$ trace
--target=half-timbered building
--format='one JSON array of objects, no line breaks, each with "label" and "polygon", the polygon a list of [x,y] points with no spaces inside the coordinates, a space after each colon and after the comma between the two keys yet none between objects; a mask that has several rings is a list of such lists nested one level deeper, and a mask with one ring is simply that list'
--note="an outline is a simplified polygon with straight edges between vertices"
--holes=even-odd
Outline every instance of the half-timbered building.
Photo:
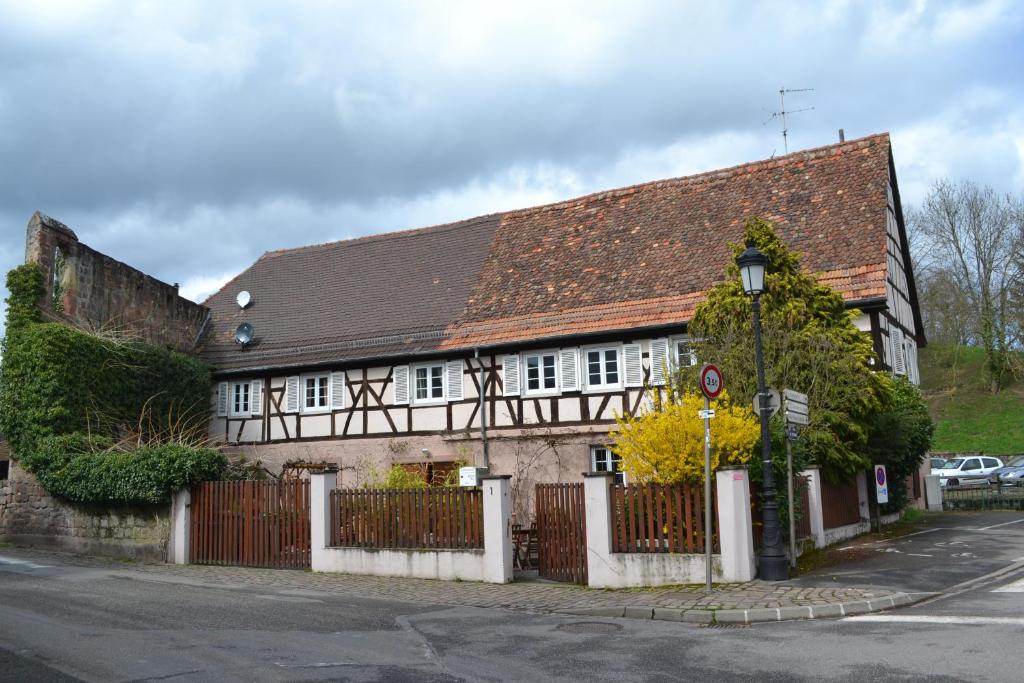
[{"label": "half-timbered building", "polygon": [[[803,254],[803,264],[859,311],[858,326],[872,338],[882,369],[917,379],[917,350],[924,342],[889,136],[881,134],[713,172],[616,189],[549,205],[490,215],[444,225],[267,253],[205,302],[211,312],[203,354],[218,378],[211,432],[273,468],[294,459],[337,462],[344,485],[356,484],[368,469],[402,463],[440,472],[460,460],[481,464],[485,427],[492,471],[552,481],[578,478],[583,470],[615,469],[607,443],[615,414],[637,411],[646,386],[662,384],[665,365],[696,363],[687,345],[687,323],[707,289],[720,279],[747,217],[756,215],[773,222],[789,246]],[[243,322],[253,325],[253,340],[244,347],[234,341],[236,327]],[[236,298],[243,290],[250,294],[244,308]]]}]

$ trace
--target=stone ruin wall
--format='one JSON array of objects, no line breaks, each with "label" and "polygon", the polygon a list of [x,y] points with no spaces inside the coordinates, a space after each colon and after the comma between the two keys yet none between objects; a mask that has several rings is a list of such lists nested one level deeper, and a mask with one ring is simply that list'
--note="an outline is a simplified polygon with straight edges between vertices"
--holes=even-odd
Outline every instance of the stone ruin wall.
[{"label": "stone ruin wall", "polygon": [[170,505],[151,508],[82,506],[63,501],[50,496],[34,477],[12,462],[8,480],[0,480],[0,541],[23,545],[58,548],[75,552],[149,561],[162,561],[166,559],[168,541],[171,528]]},{"label": "stone ruin wall", "polygon": [[47,319],[59,320],[90,331],[103,331],[194,354],[209,310],[178,295],[178,286],[162,282],[81,243],[73,231],[58,221],[37,212],[31,217],[27,228],[25,261],[37,263],[42,270],[46,292],[39,305]]}]

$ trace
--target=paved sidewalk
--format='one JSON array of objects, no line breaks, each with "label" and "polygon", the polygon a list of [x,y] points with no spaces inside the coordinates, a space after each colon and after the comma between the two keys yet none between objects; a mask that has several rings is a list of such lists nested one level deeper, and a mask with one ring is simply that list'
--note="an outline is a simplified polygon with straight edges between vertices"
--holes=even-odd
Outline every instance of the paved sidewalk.
[{"label": "paved sidewalk", "polygon": [[504,585],[314,573],[308,571],[257,569],[221,566],[140,564],[33,549],[9,548],[0,550],[0,555],[19,558],[43,565],[54,564],[110,569],[113,575],[131,575],[134,579],[175,582],[228,589],[259,588],[285,593],[300,591],[428,605],[491,607],[583,615],[681,621],[706,624],[719,623],[748,623],[797,619],[839,617],[893,608],[925,598],[932,594],[909,594],[848,587],[819,587],[755,581],[746,583],[718,585],[713,593],[705,594],[703,584],[646,589],[608,590],[535,580]]}]

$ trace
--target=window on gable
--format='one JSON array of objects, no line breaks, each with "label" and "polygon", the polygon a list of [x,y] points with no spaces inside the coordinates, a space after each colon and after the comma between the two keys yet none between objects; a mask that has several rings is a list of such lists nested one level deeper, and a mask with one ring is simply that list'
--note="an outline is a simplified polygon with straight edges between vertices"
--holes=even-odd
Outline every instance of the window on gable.
[{"label": "window on gable", "polygon": [[618,353],[618,348],[603,348],[601,349],[590,349],[585,352],[586,374],[588,388],[618,388],[621,384]]},{"label": "window on gable", "polygon": [[557,390],[558,386],[557,377],[557,355],[554,351],[550,353],[527,354],[524,356],[525,362],[525,369],[526,389],[527,393],[539,392],[549,392]]},{"label": "window on gable", "polygon": [[303,381],[304,392],[303,399],[303,412],[311,411],[324,410],[329,409],[329,375],[325,375],[306,376]]},{"label": "window on gable", "polygon": [[625,477],[620,467],[621,461],[620,457],[608,448],[604,446],[591,446],[592,471],[597,472],[611,472],[615,473],[615,482],[622,485],[625,481]]},{"label": "window on gable", "polygon": [[246,382],[235,382],[231,384],[231,415],[250,415],[250,384],[247,380]]},{"label": "window on gable", "polygon": [[414,373],[414,401],[421,402],[443,401],[444,397],[444,384],[445,364],[434,364],[416,367]]}]

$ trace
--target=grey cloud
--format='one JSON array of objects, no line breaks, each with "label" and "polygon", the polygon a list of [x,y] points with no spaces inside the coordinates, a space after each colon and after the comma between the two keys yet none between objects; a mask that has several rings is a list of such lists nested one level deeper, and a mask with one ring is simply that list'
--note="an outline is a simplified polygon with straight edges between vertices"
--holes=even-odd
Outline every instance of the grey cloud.
[{"label": "grey cloud", "polygon": [[[816,88],[815,93],[790,99],[791,107],[815,107],[790,119],[792,149],[829,143],[843,126],[849,136],[911,127],[957,104],[980,86],[1005,94],[1004,102],[981,107],[951,125],[983,135],[1022,107],[1024,47],[1018,10],[978,34],[951,41],[935,37],[942,7],[916,20],[894,41],[876,35],[879,28],[899,23],[873,16],[887,5],[839,5],[830,19],[808,5],[670,4],[585,4],[572,11],[541,6],[491,22],[500,30],[480,31],[458,24],[464,14],[507,11],[474,4],[440,11],[399,4],[373,7],[228,3],[169,6],[152,16],[115,5],[57,29],[0,8],[0,247],[4,269],[19,261],[24,224],[38,208],[72,225],[90,244],[168,280],[239,269],[265,249],[425,223],[420,199],[504,178],[510,168],[547,164],[577,174],[584,188],[630,150],[661,148],[730,131],[760,136],[764,144],[755,157],[783,152],[776,121],[767,124],[780,86]],[[992,183],[1021,171],[1011,149],[993,161],[965,160],[963,167]],[[437,218],[454,219],[474,212],[467,209]]]}]

